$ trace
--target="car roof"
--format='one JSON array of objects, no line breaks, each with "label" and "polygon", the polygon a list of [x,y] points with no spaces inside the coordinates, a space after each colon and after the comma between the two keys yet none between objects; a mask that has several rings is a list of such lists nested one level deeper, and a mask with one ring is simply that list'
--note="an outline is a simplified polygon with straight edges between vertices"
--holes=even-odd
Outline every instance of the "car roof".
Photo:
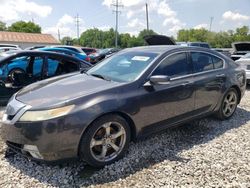
[{"label": "car roof", "polygon": [[16,52],[8,56],[1,59],[0,61],[3,61],[13,56],[28,55],[48,55],[61,57],[73,60],[78,62],[82,62],[83,63],[91,65],[89,63],[69,55],[53,52],[47,51],[31,50],[22,50],[20,51],[14,51]]},{"label": "car roof", "polygon": [[127,49],[121,51],[136,51],[134,52],[138,51],[142,52],[155,53],[162,54],[175,49],[185,50],[187,49],[191,50],[206,51],[210,51],[211,53],[211,50],[205,48],[199,47],[182,46],[178,45],[160,45],[156,46],[143,46],[131,48],[127,48]]},{"label": "car roof", "polygon": [[42,51],[54,51],[52,50],[63,51],[73,53],[78,54],[78,53],[72,50],[71,50],[64,48],[49,47],[44,47],[46,48],[41,48],[37,49],[37,51],[41,50]]}]

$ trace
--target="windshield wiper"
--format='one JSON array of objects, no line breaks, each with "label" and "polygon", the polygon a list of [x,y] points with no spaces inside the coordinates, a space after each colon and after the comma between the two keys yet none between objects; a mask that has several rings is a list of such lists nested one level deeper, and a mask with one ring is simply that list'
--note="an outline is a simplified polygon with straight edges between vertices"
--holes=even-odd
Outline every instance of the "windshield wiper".
[{"label": "windshield wiper", "polygon": [[90,74],[90,75],[95,77],[100,78],[107,81],[111,81],[111,79],[110,79],[105,76],[98,74]]}]

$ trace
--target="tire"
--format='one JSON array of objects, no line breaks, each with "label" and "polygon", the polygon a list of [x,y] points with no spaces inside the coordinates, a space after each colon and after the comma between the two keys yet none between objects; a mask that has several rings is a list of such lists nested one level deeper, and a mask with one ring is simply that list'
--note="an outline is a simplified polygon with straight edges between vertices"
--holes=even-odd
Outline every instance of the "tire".
[{"label": "tire", "polygon": [[[237,90],[233,88],[230,88],[224,96],[219,110],[216,114],[217,118],[221,120],[225,120],[231,118],[235,112],[236,111],[239,99],[239,96]],[[234,98],[229,98],[232,97]]]},{"label": "tire", "polygon": [[83,135],[80,143],[79,150],[80,158],[87,162],[90,165],[96,167],[102,167],[110,164],[122,158],[127,150],[128,149],[131,135],[130,127],[129,126],[125,119],[120,116],[116,115],[107,115],[100,118],[93,122]]},{"label": "tire", "polygon": [[14,75],[14,73],[20,73],[24,74],[26,72],[24,70],[17,68],[15,68],[11,70],[8,74],[8,78],[10,82],[15,82]]}]

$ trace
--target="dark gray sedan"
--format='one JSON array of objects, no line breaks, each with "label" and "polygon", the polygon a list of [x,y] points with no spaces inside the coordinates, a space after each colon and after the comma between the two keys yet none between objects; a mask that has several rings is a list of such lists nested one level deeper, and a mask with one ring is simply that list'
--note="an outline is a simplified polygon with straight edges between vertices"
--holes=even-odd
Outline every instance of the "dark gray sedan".
[{"label": "dark gray sedan", "polygon": [[61,76],[42,81],[31,85],[23,89],[13,96],[8,105],[2,121],[1,135],[10,148],[37,160],[54,161],[62,159],[79,157],[94,166],[103,166],[111,163],[121,158],[128,148],[130,141],[163,129],[183,123],[198,118],[214,114],[222,120],[230,118],[234,113],[245,91],[246,85],[245,71],[224,55],[204,48],[193,47],[174,46],[157,46],[133,48],[124,50],[100,63],[86,72],[69,77]]}]

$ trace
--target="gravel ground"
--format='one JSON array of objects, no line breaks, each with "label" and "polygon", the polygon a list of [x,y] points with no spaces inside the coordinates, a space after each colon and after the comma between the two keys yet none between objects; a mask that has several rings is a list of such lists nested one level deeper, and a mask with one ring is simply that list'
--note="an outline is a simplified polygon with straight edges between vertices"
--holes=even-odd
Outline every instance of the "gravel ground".
[{"label": "gravel ground", "polygon": [[211,118],[201,120],[173,129],[169,129],[162,133],[154,135],[148,139],[135,143],[131,143],[129,150],[125,158],[113,164],[102,169],[95,169],[78,162],[54,166],[49,166],[32,162],[21,156],[7,151],[4,143],[0,139],[0,187],[106,187],[164,187],[250,187],[250,91],[247,91],[245,96],[235,114],[230,120],[222,122]]}]

